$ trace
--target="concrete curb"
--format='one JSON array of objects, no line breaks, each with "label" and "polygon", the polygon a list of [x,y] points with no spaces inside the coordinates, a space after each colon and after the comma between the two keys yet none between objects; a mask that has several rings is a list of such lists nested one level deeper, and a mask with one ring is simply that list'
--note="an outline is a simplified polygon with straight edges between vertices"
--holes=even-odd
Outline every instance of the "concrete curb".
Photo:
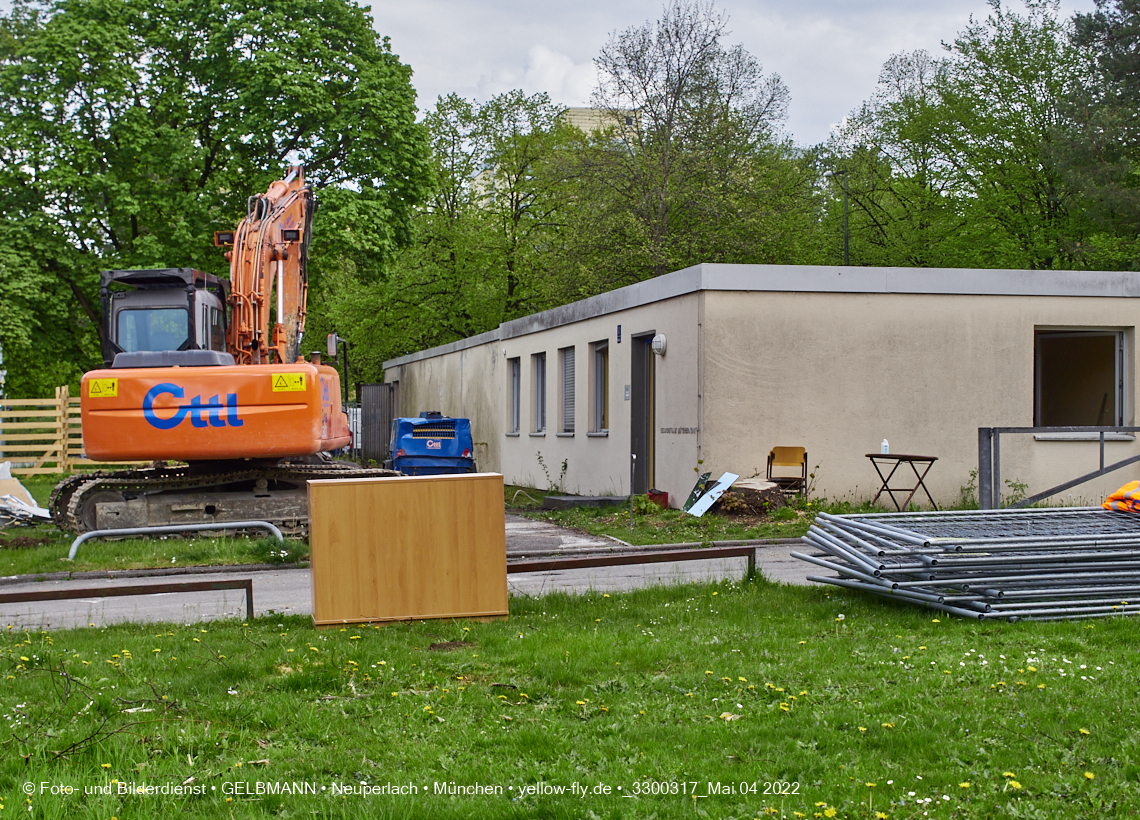
[{"label": "concrete curb", "polygon": [[309,564],[256,564],[146,568],[125,570],[97,570],[89,571],[41,573],[0,577],[0,586],[37,582],[127,578],[162,577],[170,576],[239,573],[300,569],[307,569]]},{"label": "concrete curb", "polygon": [[[309,563],[271,564],[252,564],[207,566],[165,567],[119,570],[66,571],[9,576],[0,576],[0,587],[35,582],[157,577],[258,572],[309,568]],[[540,551],[526,552],[526,556],[534,558],[562,555],[579,557],[595,553],[650,552],[692,549],[699,549],[705,545],[701,542],[683,542],[670,544],[615,546],[609,549]],[[747,541],[711,541],[711,547],[754,546],[760,549],[801,542],[798,538]]]}]

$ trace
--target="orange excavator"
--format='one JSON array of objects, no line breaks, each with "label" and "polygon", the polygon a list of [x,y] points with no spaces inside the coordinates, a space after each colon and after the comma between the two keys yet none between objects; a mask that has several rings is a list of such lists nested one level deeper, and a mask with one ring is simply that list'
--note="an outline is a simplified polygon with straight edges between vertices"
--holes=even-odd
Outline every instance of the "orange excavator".
[{"label": "orange excavator", "polygon": [[308,246],[315,200],[298,166],[262,194],[248,199],[247,214],[235,231],[214,234],[230,265],[229,280],[191,269],[115,270],[101,273],[104,368],[84,374],[81,387],[81,415],[84,446],[89,458],[100,461],[148,461],[147,468],[76,474],[56,485],[49,505],[55,523],[75,533],[96,529],[255,520],[269,520],[290,535],[304,535],[308,520],[306,483],[307,479],[388,476],[399,473],[331,460],[328,453],[351,444],[351,433],[341,405],[339,373],[314,354],[309,363],[298,358],[305,324]]}]

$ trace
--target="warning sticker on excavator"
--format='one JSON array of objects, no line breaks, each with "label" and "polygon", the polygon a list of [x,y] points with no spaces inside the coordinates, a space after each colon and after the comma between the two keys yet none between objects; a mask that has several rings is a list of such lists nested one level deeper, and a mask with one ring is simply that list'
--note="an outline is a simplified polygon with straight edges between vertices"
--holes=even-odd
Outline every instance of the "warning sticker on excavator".
[{"label": "warning sticker on excavator", "polygon": [[88,394],[90,398],[98,398],[117,397],[117,378],[111,378],[107,379],[90,379]]},{"label": "warning sticker on excavator", "polygon": [[271,375],[273,392],[286,392],[305,391],[305,373],[280,373]]}]

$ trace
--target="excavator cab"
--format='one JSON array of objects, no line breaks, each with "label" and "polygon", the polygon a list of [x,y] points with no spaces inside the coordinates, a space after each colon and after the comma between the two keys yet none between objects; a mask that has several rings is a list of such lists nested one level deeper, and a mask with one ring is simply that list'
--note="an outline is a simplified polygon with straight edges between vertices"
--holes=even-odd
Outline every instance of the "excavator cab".
[{"label": "excavator cab", "polygon": [[[103,358],[105,367],[159,367],[196,364],[235,364],[226,347],[228,281],[190,268],[103,271],[101,276],[104,328]],[[204,355],[193,351],[212,351],[215,355]]]}]

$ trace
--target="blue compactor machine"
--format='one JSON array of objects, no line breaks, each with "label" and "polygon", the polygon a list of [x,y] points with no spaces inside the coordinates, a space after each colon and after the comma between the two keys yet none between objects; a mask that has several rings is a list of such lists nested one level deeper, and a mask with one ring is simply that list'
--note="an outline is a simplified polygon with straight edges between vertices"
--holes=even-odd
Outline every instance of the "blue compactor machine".
[{"label": "blue compactor machine", "polygon": [[421,412],[420,418],[397,418],[392,420],[392,433],[389,450],[390,456],[386,466],[410,476],[474,473],[476,468],[474,459],[470,420],[465,418],[448,418],[437,412]]}]

